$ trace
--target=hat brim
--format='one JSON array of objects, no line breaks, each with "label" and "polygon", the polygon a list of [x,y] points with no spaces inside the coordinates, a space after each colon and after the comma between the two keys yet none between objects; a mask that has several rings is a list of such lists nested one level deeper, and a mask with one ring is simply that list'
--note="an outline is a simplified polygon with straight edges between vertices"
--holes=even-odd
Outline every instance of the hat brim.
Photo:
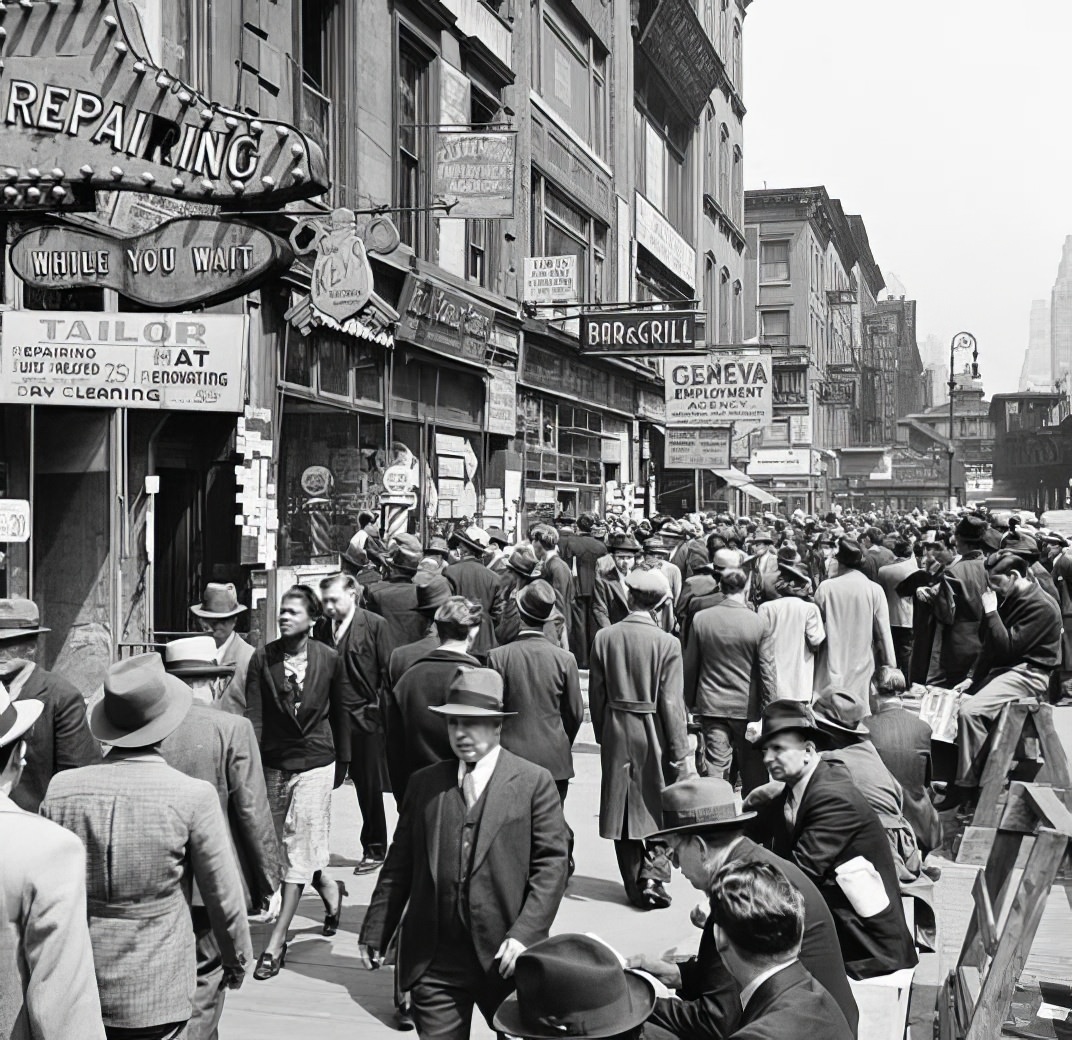
[{"label": "hat brim", "polygon": [[161,714],[144,725],[134,730],[126,730],[114,725],[105,713],[105,700],[98,701],[90,712],[88,721],[91,734],[101,742],[115,747],[132,748],[145,747],[156,743],[166,738],[179,726],[188,713],[193,701],[193,693],[189,686],[176,676],[165,673],[164,680],[170,702]]},{"label": "hat brim", "polygon": [[450,717],[491,718],[501,719],[510,716],[515,716],[517,712],[496,711],[467,705],[449,704],[438,706],[432,706],[428,710],[440,715]]},{"label": "hat brim", "polygon": [[505,566],[515,573],[526,578],[534,577],[536,572],[536,567],[532,571],[515,566],[508,560]]},{"label": "hat brim", "polygon": [[587,1030],[582,1034],[575,1034],[566,1030],[540,1026],[524,1018],[520,1012],[518,997],[515,993],[505,999],[494,1016],[493,1026],[498,1032],[528,1040],[567,1040],[571,1037],[582,1035],[589,1040],[604,1040],[635,1029],[647,1020],[654,1009],[656,1001],[656,992],[653,984],[642,974],[625,968],[628,1007],[622,1006],[619,1017],[594,1031]]},{"label": "hat brim", "polygon": [[456,532],[455,536],[460,543],[478,552],[483,553],[487,552],[490,548],[490,543],[487,545],[483,545],[470,539],[464,535]]},{"label": "hat brim", "polygon": [[813,737],[822,738],[826,735],[816,726],[811,726],[804,724],[784,724],[775,726],[761,733],[752,746],[761,749],[772,739],[780,733],[789,732],[801,733]]},{"label": "hat brim", "polygon": [[803,583],[809,583],[811,579],[810,575],[801,570],[797,567],[786,563],[779,563],[778,567],[779,571],[792,577]]},{"label": "hat brim", "polygon": [[203,662],[185,662],[181,661],[171,665],[165,664],[165,669],[169,674],[177,676],[202,677],[213,677],[227,675],[233,675],[236,665],[225,665]]},{"label": "hat brim", "polygon": [[836,734],[852,735],[866,737],[870,735],[869,729],[862,723],[857,723],[855,727],[849,727],[815,711],[813,706],[813,715],[820,730]]},{"label": "hat brim", "polygon": [[0,642],[16,640],[50,632],[51,628],[38,627],[33,628],[4,628],[0,629]]},{"label": "hat brim", "polygon": [[735,827],[740,826],[758,815],[756,811],[750,811],[739,814],[731,819],[726,820],[689,823],[661,830],[645,839],[650,840],[668,835]]},{"label": "hat brim", "polygon": [[197,617],[212,620],[223,620],[238,616],[249,609],[244,605],[240,604],[231,611],[223,612],[205,610],[200,603],[190,606],[190,613]]},{"label": "hat brim", "polygon": [[36,699],[14,702],[11,706],[16,713],[15,722],[6,732],[0,734],[0,747],[5,747],[14,743],[27,733],[34,725],[44,710],[44,702]]},{"label": "hat brim", "polygon": [[547,617],[541,618],[537,617],[526,612],[519,604],[518,607],[518,613],[521,619],[533,625],[543,625],[552,620],[552,615],[550,612]]}]

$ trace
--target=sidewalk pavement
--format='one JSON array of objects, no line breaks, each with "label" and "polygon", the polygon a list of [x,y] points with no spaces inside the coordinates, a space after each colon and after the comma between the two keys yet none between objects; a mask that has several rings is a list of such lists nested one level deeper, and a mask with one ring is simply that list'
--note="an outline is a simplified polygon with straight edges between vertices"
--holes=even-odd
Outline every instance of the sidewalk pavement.
[{"label": "sidewalk pavement", "polygon": [[[223,1040],[287,1040],[296,1035],[315,1035],[318,1040],[383,1040],[400,1036],[394,1027],[391,969],[363,972],[357,954],[357,937],[377,876],[354,877],[351,870],[361,855],[357,838],[360,822],[353,788],[347,784],[333,794],[331,878],[343,880],[348,888],[339,934],[329,940],[321,936],[322,904],[314,893],[305,896],[293,925],[286,966],[275,979],[258,983],[250,978],[239,992],[229,994],[219,1033]],[[589,722],[585,724],[575,747],[576,776],[566,803],[566,817],[576,833],[577,873],[569,884],[553,932],[595,932],[625,955],[640,951],[694,950],[700,934],[689,921],[689,911],[703,898],[677,874],[669,887],[674,903],[668,910],[643,913],[627,903],[616,867],[612,843],[598,837],[599,758]],[[956,962],[972,903],[971,889],[977,869],[938,860],[944,874],[935,891],[939,933],[938,953],[923,954],[915,978],[913,1037],[929,1036],[929,1019],[939,981]],[[1068,978],[1072,972],[1067,936],[1072,933],[1072,890],[1053,889],[1023,977]],[[1066,749],[1072,754],[1072,706],[1055,711],[1056,726]],[[485,1040],[493,1035],[477,1014],[472,1036]],[[267,926],[255,925],[254,950],[258,955],[267,936]],[[387,795],[389,827],[395,823],[393,799]]]}]

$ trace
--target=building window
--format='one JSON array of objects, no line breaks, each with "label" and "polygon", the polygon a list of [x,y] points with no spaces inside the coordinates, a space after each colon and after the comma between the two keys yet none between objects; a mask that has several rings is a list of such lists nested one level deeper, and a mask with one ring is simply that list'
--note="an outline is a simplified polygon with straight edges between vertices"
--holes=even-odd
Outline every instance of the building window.
[{"label": "building window", "polygon": [[399,209],[395,216],[400,238],[419,255],[426,256],[428,247],[427,214],[418,212],[419,207],[427,205],[430,107],[430,57],[419,50],[414,42],[405,36],[400,36],[398,56],[397,141],[397,183],[396,198]]},{"label": "building window", "polygon": [[727,268],[723,267],[720,272],[719,283],[719,343],[727,344],[732,342],[732,312],[730,274]]},{"label": "building window", "polygon": [[718,38],[718,10],[717,6],[718,0],[704,0],[703,5],[703,22],[705,31],[712,43],[716,43]]},{"label": "building window", "polygon": [[728,42],[730,17],[729,12],[729,0],[720,0],[719,53],[724,63],[726,62],[729,52]]},{"label": "building window", "polygon": [[733,150],[732,189],[733,193],[731,211],[734,220],[738,227],[743,226],[743,161],[740,147],[735,146]]},{"label": "building window", "polygon": [[735,89],[740,93],[742,86],[742,38],[741,23],[735,19],[733,29],[733,54],[732,58],[733,66],[733,80]]},{"label": "building window", "polygon": [[744,337],[743,287],[740,280],[736,280],[733,287],[734,299],[733,338],[734,343],[739,343],[743,341]]},{"label": "building window", "polygon": [[704,280],[703,285],[705,314],[706,318],[706,341],[711,344],[716,341],[717,326],[716,321],[717,312],[716,301],[717,296],[716,263],[714,256],[706,254],[704,264]]},{"label": "building window", "polygon": [[709,104],[706,110],[704,132],[703,189],[706,195],[715,198],[717,177],[718,131],[714,107]]},{"label": "building window", "polygon": [[[469,219],[466,224],[465,275],[467,280],[483,287],[489,287],[489,277],[497,268],[497,260],[494,254],[499,241],[499,220]],[[499,118],[499,100],[483,93],[471,85],[470,118],[473,128],[497,122]]]},{"label": "building window", "polygon": [[760,339],[763,344],[774,346],[788,346],[790,342],[790,316],[788,310],[772,310],[760,312]]},{"label": "building window", "polygon": [[581,300],[601,303],[605,294],[607,236],[607,227],[591,218],[548,183],[544,178],[536,176],[533,185],[533,243],[534,255],[548,256],[573,255],[577,257],[581,283]]},{"label": "building window", "polygon": [[674,227],[688,239],[692,239],[692,214],[691,165],[688,155],[690,136],[687,132],[675,134],[671,128],[664,129],[660,120],[636,108],[634,124],[642,135],[637,137],[637,187],[653,205],[663,213]]},{"label": "building window", "polygon": [[789,240],[783,241],[764,241],[760,243],[760,279],[762,283],[790,281]]},{"label": "building window", "polygon": [[607,148],[606,133],[607,122],[606,55],[595,41],[580,25],[548,0],[542,0],[542,13],[539,32],[534,34],[533,72],[539,93],[579,136],[601,157],[605,157]]},{"label": "building window", "polygon": [[730,205],[730,162],[731,158],[729,142],[729,131],[727,126],[724,122],[720,127],[718,164],[719,168],[718,181],[718,196],[717,200],[719,204],[727,214],[731,212]]}]

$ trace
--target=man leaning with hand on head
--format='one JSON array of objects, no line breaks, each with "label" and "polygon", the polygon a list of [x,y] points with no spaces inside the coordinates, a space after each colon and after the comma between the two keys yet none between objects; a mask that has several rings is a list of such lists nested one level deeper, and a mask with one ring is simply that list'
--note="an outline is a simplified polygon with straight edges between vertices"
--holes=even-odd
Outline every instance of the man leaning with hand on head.
[{"label": "man leaning with hand on head", "polygon": [[490,1024],[498,1006],[512,990],[515,958],[529,946],[547,936],[564,893],[567,871],[567,832],[555,784],[549,772],[500,748],[503,678],[492,669],[460,667],[451,684],[446,703],[427,709],[444,717],[454,758],[417,771],[410,780],[394,836],[359,936],[362,962],[368,968],[378,967],[388,943],[400,927],[398,987],[410,991],[418,1035],[467,1040],[475,1006]]}]

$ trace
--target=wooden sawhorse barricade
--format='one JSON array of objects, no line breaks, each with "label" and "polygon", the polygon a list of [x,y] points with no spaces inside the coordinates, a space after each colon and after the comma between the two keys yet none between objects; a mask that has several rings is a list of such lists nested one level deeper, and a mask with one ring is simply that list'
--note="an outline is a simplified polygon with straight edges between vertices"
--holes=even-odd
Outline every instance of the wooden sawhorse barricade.
[{"label": "wooden sawhorse barricade", "polygon": [[1067,808],[1072,809],[1072,777],[1067,756],[1054,729],[1052,705],[1044,704],[1011,703],[1004,708],[993,731],[989,752],[980,785],[979,800],[970,825],[961,839],[956,858],[958,863],[981,866],[986,863],[1006,804],[1009,784],[1019,780],[1056,790]]},{"label": "wooden sawhorse barricade", "polygon": [[[1027,959],[1052,886],[1062,868],[1072,869],[1072,814],[1052,788],[1013,781],[985,867],[977,876],[973,890],[974,906],[956,968],[951,970],[938,995],[938,1040],[997,1040],[1009,1011],[1016,984]],[[1014,891],[1009,891],[1016,862],[1024,839],[1033,839],[1024,869]]]}]

